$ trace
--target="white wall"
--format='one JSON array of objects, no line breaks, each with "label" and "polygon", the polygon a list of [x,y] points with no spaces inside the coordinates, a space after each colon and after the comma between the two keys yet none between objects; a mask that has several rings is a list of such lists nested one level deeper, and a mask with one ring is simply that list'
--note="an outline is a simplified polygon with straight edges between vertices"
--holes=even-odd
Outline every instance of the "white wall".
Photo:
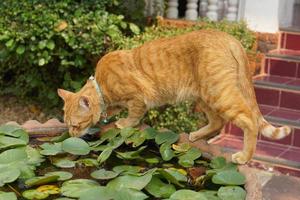
[{"label": "white wall", "polygon": [[246,1],[242,3],[244,3],[243,14],[242,19],[246,20],[250,28],[255,31],[264,32],[269,32],[274,33],[278,31],[280,27],[287,27],[292,25],[294,0],[239,0],[242,1]]},{"label": "white wall", "polygon": [[279,28],[279,1],[282,1],[280,0],[246,0],[245,4],[244,13],[244,19],[248,24],[250,29],[261,32],[277,32]]}]

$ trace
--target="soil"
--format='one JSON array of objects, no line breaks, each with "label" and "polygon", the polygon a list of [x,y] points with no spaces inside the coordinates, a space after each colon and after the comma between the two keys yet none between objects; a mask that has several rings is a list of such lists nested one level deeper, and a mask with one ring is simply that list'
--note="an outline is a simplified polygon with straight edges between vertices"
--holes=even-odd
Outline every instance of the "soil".
[{"label": "soil", "polygon": [[61,119],[60,113],[59,109],[55,110],[56,111],[51,111],[51,114],[47,111],[42,110],[38,105],[30,104],[18,99],[18,98],[10,96],[0,96],[0,124],[2,124],[6,123],[10,121],[15,121],[20,124],[22,124],[27,121],[30,120],[37,120],[42,123],[54,117]]}]

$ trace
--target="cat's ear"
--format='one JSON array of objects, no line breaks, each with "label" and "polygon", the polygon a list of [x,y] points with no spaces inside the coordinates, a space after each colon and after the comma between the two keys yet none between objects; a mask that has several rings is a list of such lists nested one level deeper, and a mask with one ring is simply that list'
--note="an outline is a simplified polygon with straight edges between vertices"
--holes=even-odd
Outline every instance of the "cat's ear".
[{"label": "cat's ear", "polygon": [[90,108],[90,102],[89,98],[85,96],[81,96],[79,99],[79,106],[84,109],[87,110],[91,109]]},{"label": "cat's ear", "polygon": [[75,93],[62,89],[58,89],[57,92],[60,97],[65,101],[70,95],[74,94]]}]

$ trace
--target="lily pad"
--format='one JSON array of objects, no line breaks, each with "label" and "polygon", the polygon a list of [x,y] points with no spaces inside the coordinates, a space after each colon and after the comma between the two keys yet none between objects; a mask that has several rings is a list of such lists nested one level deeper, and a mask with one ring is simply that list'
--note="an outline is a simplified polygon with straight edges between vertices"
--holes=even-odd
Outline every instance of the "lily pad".
[{"label": "lily pad", "polygon": [[38,192],[48,193],[50,195],[54,194],[58,194],[60,193],[60,189],[55,185],[43,185],[39,187],[36,189]]},{"label": "lily pad", "polygon": [[130,127],[126,127],[126,128],[121,129],[120,134],[123,138],[127,138],[133,135],[138,129]]},{"label": "lily pad", "polygon": [[172,144],[172,148],[176,151],[180,153],[183,153],[188,151],[191,147],[188,143],[181,143],[179,144]]},{"label": "lily pad", "polygon": [[194,164],[194,160],[198,159],[201,155],[201,151],[198,149],[194,147],[191,148],[184,154],[178,157],[179,161],[178,162],[181,166],[186,167],[192,167]]},{"label": "lily pad", "polygon": [[118,176],[120,174],[118,173],[113,171],[109,171],[104,169],[100,169],[100,170],[95,171],[91,173],[91,177],[96,178],[94,179],[107,180],[112,179]]},{"label": "lily pad", "polygon": [[171,144],[167,142],[165,143],[164,143],[160,146],[159,150],[163,160],[166,161],[170,161],[174,156],[175,158],[175,155],[172,149],[171,148]]},{"label": "lily pad", "polygon": [[35,200],[45,199],[48,198],[49,194],[44,192],[40,192],[35,189],[30,189],[32,190],[27,190],[22,193],[22,196],[26,198],[26,199]]},{"label": "lily pad", "polygon": [[138,149],[139,150],[134,151],[120,152],[116,152],[118,157],[122,159],[128,160],[139,159],[142,157],[139,154],[148,146],[143,146]]},{"label": "lily pad", "polygon": [[224,167],[225,167],[226,163],[226,159],[223,157],[216,157],[212,159],[210,163],[210,167],[214,169],[220,169]]},{"label": "lily pad", "polygon": [[67,139],[62,142],[62,149],[66,152],[70,153],[74,155],[85,155],[89,154],[90,150],[90,148],[89,146],[83,139],[72,137]]},{"label": "lily pad", "polygon": [[102,134],[100,139],[101,141],[105,141],[107,140],[109,141],[114,138],[119,134],[120,134],[120,129],[116,129],[112,128],[113,129],[110,129],[104,133]]},{"label": "lily pad", "polygon": [[102,152],[101,153],[98,157],[97,160],[99,163],[100,164],[101,164],[107,160],[109,158],[113,151],[113,148],[112,147],[108,147]]},{"label": "lily pad", "polygon": [[167,131],[165,132],[161,132],[156,135],[155,140],[156,143],[159,144],[159,145],[164,143],[167,142],[170,144],[172,144],[176,142],[179,138],[179,134],[177,134],[171,131]]},{"label": "lily pad", "polygon": [[158,178],[159,177],[153,176],[151,180],[147,186],[145,187],[146,191],[153,195],[154,197],[159,198],[169,198],[176,190],[176,189],[174,185],[165,183]]},{"label": "lily pad", "polygon": [[147,128],[142,131],[145,132],[146,139],[148,140],[155,139],[155,138],[158,133],[154,128],[150,127]]},{"label": "lily pad", "polygon": [[125,143],[127,144],[131,144],[133,148],[134,147],[137,147],[141,145],[145,142],[146,138],[146,136],[145,132],[139,131],[135,131],[134,134],[129,137],[125,139]]},{"label": "lily pad", "polygon": [[242,174],[236,171],[223,171],[219,172],[212,177],[212,182],[216,184],[225,185],[241,185],[245,184],[246,179],[245,178]]},{"label": "lily pad", "polygon": [[121,174],[121,173],[124,174],[138,174],[143,168],[140,166],[124,165],[118,165],[120,166],[115,166],[113,169],[114,172]]},{"label": "lily pad", "polygon": [[205,195],[198,192],[196,192],[192,190],[182,189],[177,191],[171,195],[170,200],[210,200],[208,199],[204,196]]},{"label": "lily pad", "polygon": [[27,142],[21,139],[7,136],[0,135],[0,149],[4,149],[20,146],[24,146],[28,143]]},{"label": "lily pad", "polygon": [[0,191],[0,200],[17,200],[16,194],[13,192],[6,192]]},{"label": "lily pad", "polygon": [[15,168],[7,167],[2,167],[4,168],[0,168],[0,187],[2,187],[5,183],[9,183],[13,182],[19,177],[21,173],[19,169]]},{"label": "lily pad", "polygon": [[70,168],[75,167],[76,163],[76,161],[70,160],[66,158],[60,158],[62,159],[58,159],[53,162],[53,166],[54,165],[61,168]]},{"label": "lily pad", "polygon": [[56,143],[61,142],[70,137],[69,133],[68,132],[64,132],[64,133],[58,136],[54,137],[49,141],[54,142]]},{"label": "lily pad", "polygon": [[37,186],[38,185],[42,185],[58,181],[58,179],[61,177],[57,175],[51,175],[53,176],[48,175],[50,176],[44,176],[34,177],[25,181],[25,185],[29,187]]},{"label": "lily pad", "polygon": [[221,187],[218,191],[218,196],[219,196],[221,200],[244,200],[246,198],[246,194],[245,190],[238,186],[227,186],[225,187]]},{"label": "lily pad", "polygon": [[97,160],[96,159],[88,158],[82,158],[84,159],[80,159],[75,162],[79,164],[79,165],[81,164],[87,167],[92,167],[96,166],[95,167],[99,166],[99,164]]},{"label": "lily pad", "polygon": [[60,153],[63,153],[64,152],[62,148],[62,143],[52,143],[54,144],[49,143],[45,143],[39,146],[44,150],[42,150],[39,152],[43,155],[56,155]]},{"label": "lily pad", "polygon": [[129,188],[139,190],[141,190],[151,181],[152,177],[153,174],[155,170],[153,169],[148,171],[142,176],[126,175],[118,177],[110,181],[107,185],[107,187],[114,188]]},{"label": "lily pad", "polygon": [[45,176],[58,176],[60,177],[56,180],[60,181],[63,181],[71,179],[73,176],[73,174],[69,172],[63,171],[52,171],[54,172],[49,172],[44,175]]},{"label": "lily pad", "polygon": [[79,198],[81,194],[91,189],[95,188],[99,188],[99,183],[98,183],[95,181],[87,179],[77,179],[73,180],[70,180],[63,183],[61,188],[61,192],[63,196],[74,198]]}]

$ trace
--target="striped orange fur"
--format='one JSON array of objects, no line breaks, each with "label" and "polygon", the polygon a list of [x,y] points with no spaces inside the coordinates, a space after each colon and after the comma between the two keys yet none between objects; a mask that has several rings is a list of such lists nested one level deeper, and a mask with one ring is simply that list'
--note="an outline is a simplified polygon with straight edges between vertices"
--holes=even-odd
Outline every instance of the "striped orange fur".
[{"label": "striped orange fur", "polygon": [[[190,133],[190,140],[195,141],[221,129],[225,123],[230,121],[239,127],[244,131],[244,147],[242,151],[233,155],[232,160],[237,163],[243,164],[250,160],[255,150],[258,131],[270,138],[279,139],[289,134],[291,128],[285,127],[275,128],[264,120],[259,110],[256,100],[246,54],[239,41],[226,33],[210,30],[201,30],[178,36],[151,41],[137,48],[130,50],[115,51],[106,55],[98,62],[95,74],[96,79],[103,91],[105,103],[110,106],[117,105],[127,107],[130,115],[125,119],[121,119],[116,122],[117,127],[121,128],[137,125],[147,109],[169,103],[175,103],[187,100],[192,100],[197,102],[208,118],[209,124],[197,131]],[[74,136],[81,136],[89,127],[100,119],[99,97],[90,79],[78,93],[72,93],[59,88],[58,93],[64,100],[65,120],[70,128],[70,133]]]}]

